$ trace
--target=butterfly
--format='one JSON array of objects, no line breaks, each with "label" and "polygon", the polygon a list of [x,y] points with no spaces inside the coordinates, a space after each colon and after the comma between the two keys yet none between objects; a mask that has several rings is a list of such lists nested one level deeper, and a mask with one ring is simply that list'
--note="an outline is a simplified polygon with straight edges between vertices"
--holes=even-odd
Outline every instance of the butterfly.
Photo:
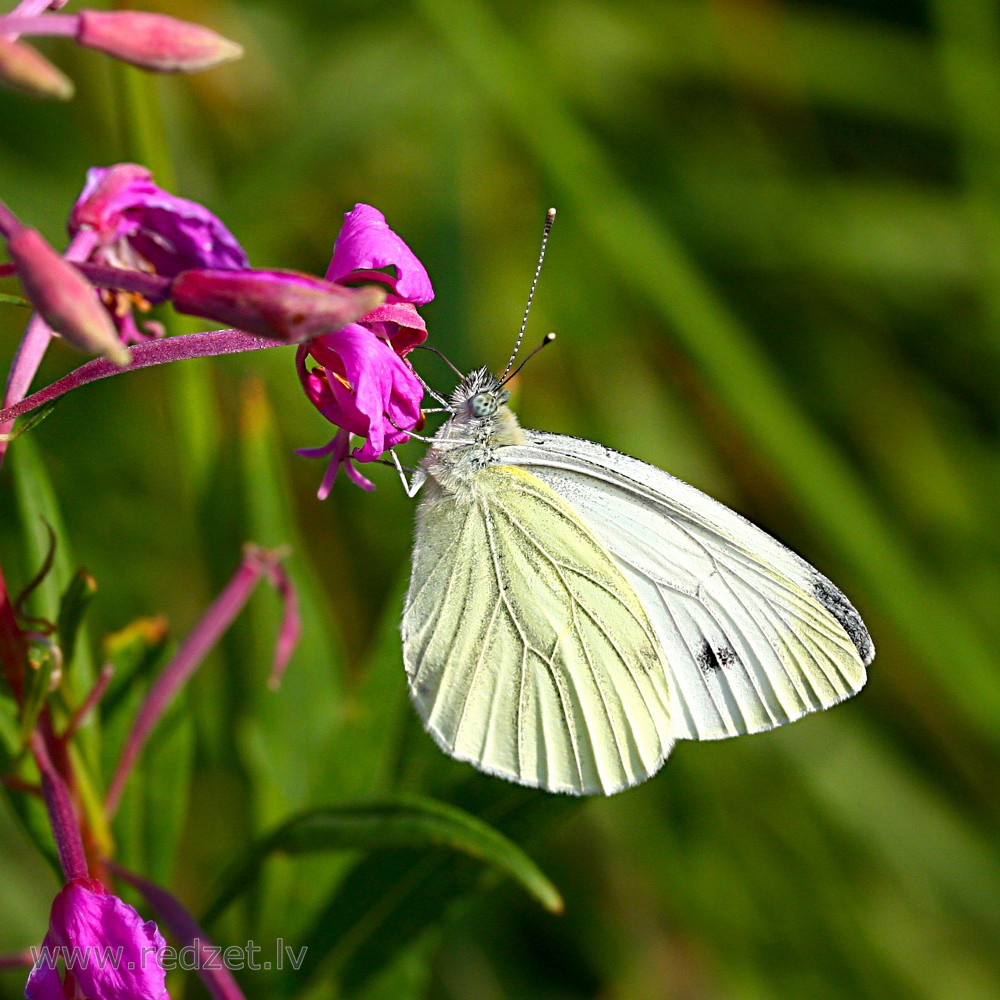
[{"label": "butterfly", "polygon": [[678,739],[717,739],[767,730],[833,705],[861,690],[874,646],[860,615],[840,590],[814,567],[742,516],[664,471],[592,441],[520,428],[500,379],[481,368],[462,379],[450,402],[450,416],[435,435],[411,482],[411,495],[423,491],[417,510],[412,572],[401,627],[409,693],[426,729],[445,752],[495,776],[554,792],[609,795],[647,779],[660,768]]}]

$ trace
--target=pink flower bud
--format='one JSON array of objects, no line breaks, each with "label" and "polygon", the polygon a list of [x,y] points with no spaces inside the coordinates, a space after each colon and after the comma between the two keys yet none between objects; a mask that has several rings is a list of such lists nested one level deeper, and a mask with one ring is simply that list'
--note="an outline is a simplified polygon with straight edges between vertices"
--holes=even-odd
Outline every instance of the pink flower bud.
[{"label": "pink flower bud", "polygon": [[73,82],[31,46],[0,35],[0,82],[31,96],[67,100],[74,96]]},{"label": "pink flower bud", "polygon": [[242,56],[242,47],[205,27],[164,15],[146,12],[85,10],[78,13],[79,23],[76,39],[79,44],[98,50],[145,69],[169,73],[194,72],[207,69]]},{"label": "pink flower bud", "polygon": [[300,343],[340,329],[360,319],[385,300],[385,292],[375,287],[348,288],[309,275],[288,271],[232,270],[206,270],[188,270],[178,275],[171,288],[171,299],[177,311],[215,320],[259,336],[295,343]]},{"label": "pink flower bud", "polygon": [[55,251],[36,230],[21,226],[8,239],[8,251],[17,268],[18,275],[27,297],[46,323],[73,345],[88,353],[101,354],[122,367],[129,365],[130,355],[120,341],[114,326],[93,289],[82,276]]}]

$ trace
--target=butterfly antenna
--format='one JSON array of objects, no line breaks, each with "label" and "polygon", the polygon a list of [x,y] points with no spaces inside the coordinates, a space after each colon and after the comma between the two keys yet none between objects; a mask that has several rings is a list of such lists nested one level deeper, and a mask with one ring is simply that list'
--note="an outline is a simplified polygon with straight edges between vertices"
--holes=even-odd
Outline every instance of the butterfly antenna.
[{"label": "butterfly antenna", "polygon": [[548,332],[545,336],[540,344],[526,356],[518,367],[508,376],[501,381],[498,385],[501,387],[515,378],[529,361],[546,346],[553,342],[556,338],[555,332]]},{"label": "butterfly antenna", "polygon": [[462,378],[466,375],[439,349],[433,346],[425,344],[418,344],[415,349],[425,350],[435,354],[448,365],[455,374]]},{"label": "butterfly antenna", "polygon": [[506,366],[499,378],[501,385],[505,382],[521,346],[530,310],[540,274],[544,258],[549,235],[555,218],[556,212],[555,208],[550,208],[546,214],[540,251],[535,273],[532,281],[526,306],[515,346]]}]

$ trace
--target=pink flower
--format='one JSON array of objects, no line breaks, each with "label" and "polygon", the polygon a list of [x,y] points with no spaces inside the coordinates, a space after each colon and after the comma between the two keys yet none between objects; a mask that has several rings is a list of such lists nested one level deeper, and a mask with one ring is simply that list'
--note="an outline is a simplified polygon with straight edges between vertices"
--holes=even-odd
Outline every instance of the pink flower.
[{"label": "pink flower", "polygon": [[[415,307],[431,300],[434,293],[425,269],[405,243],[388,227],[382,214],[370,206],[359,204],[345,218],[326,277],[344,286],[378,281],[388,292],[385,303],[339,331],[321,336],[300,347],[296,358],[300,379],[307,396],[328,421],[341,428],[327,446],[299,451],[309,457],[329,457],[329,464],[318,494],[326,497],[340,467],[360,487],[371,490],[374,486],[351,466],[351,458],[361,462],[376,461],[384,451],[404,442],[420,422],[423,386],[402,356],[427,338],[426,327]],[[350,435],[365,438],[362,444],[351,450]]]},{"label": "pink flower", "polygon": [[[105,890],[99,882],[75,881],[65,886],[57,895],[52,905],[49,928],[24,990],[27,1000],[71,1000],[80,996],[93,1000],[169,1000],[165,985],[165,974],[158,957],[166,945],[154,922],[145,922],[135,909]],[[58,966],[60,960],[65,969],[61,977]]]},{"label": "pink flower", "polygon": [[[151,173],[145,168],[132,163],[121,163],[108,168],[95,167],[88,171],[86,184],[70,215],[69,230],[74,239],[86,232],[94,243],[87,259],[92,263],[144,271],[171,279],[183,271],[199,268],[236,269],[249,267],[246,254],[233,235],[218,218],[198,203],[169,194],[153,182]],[[149,306],[141,296],[120,292],[104,291],[102,295],[125,343],[148,339],[149,333],[140,332],[132,316],[132,306],[144,312]],[[151,335],[161,332],[154,328]]]}]

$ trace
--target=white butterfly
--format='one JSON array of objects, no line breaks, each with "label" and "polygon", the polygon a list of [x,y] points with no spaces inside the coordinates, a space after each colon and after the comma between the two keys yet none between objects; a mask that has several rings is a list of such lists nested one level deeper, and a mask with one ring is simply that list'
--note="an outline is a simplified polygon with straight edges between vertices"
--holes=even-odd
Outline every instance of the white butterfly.
[{"label": "white butterfly", "polygon": [[591,441],[520,428],[499,380],[485,369],[468,374],[453,394],[450,419],[439,429],[411,484],[410,494],[421,488],[411,580],[402,622],[403,651],[412,699],[428,731],[445,752],[492,774],[526,785],[575,794],[610,794],[642,781],[659,770],[676,739],[714,739],[767,730],[837,703],[861,689],[875,651],[867,629],[851,603],[825,576],[758,527],[689,485],[654,467]]}]

